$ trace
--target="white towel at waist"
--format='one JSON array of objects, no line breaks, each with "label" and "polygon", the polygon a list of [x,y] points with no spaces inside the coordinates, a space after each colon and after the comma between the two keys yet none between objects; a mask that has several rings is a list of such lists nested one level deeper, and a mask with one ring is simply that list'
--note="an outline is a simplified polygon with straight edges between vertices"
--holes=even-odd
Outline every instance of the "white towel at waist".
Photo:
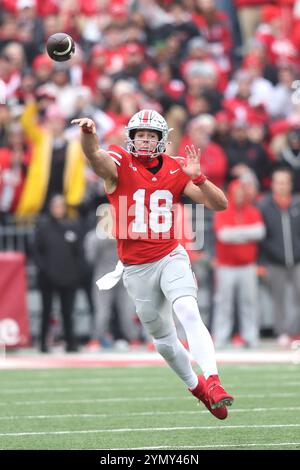
[{"label": "white towel at waist", "polygon": [[111,272],[106,274],[96,281],[96,284],[100,291],[101,290],[108,290],[115,286],[120,280],[123,274],[124,268],[124,264],[120,261],[118,261],[114,271]]}]

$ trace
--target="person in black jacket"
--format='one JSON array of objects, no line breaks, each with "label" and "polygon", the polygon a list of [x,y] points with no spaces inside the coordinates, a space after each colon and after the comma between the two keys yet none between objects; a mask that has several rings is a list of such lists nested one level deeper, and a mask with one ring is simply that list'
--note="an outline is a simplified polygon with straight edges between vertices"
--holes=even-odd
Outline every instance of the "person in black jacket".
[{"label": "person in black jacket", "polygon": [[40,336],[41,336],[41,352],[48,352],[48,345],[47,338],[49,330],[53,297],[55,293],[59,295],[60,300],[66,346],[66,351],[75,351],[76,347],[74,338],[72,316],[75,296],[80,274],[80,264],[82,254],[79,237],[79,228],[77,222],[66,217],[66,206],[64,197],[60,195],[55,195],[50,202],[50,215],[45,215],[40,220],[37,225],[35,236],[34,251],[35,259],[38,269],[38,279],[42,300],[42,316]]},{"label": "person in black jacket", "polygon": [[296,127],[290,130],[287,135],[287,140],[286,144],[282,149],[279,159],[274,162],[274,167],[277,169],[286,168],[290,169],[293,176],[293,182],[294,180],[293,189],[294,193],[300,194],[300,129]]},{"label": "person in black jacket", "polygon": [[[261,245],[262,260],[266,263],[274,306],[274,327],[280,344],[284,346],[289,344],[290,336],[297,335],[300,331],[300,315],[299,311],[300,299],[300,197],[292,195],[293,180],[291,170],[283,168],[274,171],[271,184],[272,193],[260,203],[260,207],[266,227],[266,236]],[[288,287],[292,289],[291,302],[287,302]]]}]

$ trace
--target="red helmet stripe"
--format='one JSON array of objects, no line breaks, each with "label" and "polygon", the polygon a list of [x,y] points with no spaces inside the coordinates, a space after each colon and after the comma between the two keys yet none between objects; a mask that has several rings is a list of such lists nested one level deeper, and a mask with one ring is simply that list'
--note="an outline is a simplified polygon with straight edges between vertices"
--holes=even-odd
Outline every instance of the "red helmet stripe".
[{"label": "red helmet stripe", "polygon": [[149,110],[146,110],[143,114],[142,119],[142,123],[148,123],[149,115],[150,114]]}]

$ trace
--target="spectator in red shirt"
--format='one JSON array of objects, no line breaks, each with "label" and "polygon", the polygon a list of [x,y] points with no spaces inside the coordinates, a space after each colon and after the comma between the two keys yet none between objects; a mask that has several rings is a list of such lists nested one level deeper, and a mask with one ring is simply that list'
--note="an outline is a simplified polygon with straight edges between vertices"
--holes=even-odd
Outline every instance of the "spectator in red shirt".
[{"label": "spectator in red shirt", "polygon": [[235,294],[236,292],[240,331],[242,337],[249,347],[253,347],[257,345],[259,334],[259,323],[257,313],[257,279],[256,274],[257,248],[257,242],[265,236],[265,229],[261,214],[249,201],[248,195],[242,182],[235,180],[228,187],[228,198],[229,204],[226,210],[215,215],[216,245],[216,259],[217,263],[216,276],[215,310],[213,321],[213,336],[217,347],[224,347],[230,339],[233,327]]},{"label": "spectator in red shirt", "polygon": [[229,23],[227,16],[223,11],[216,9],[215,0],[196,0],[195,5],[195,12],[191,17],[201,32],[206,38],[210,44],[210,49],[217,59],[219,56],[229,54],[232,47],[232,41]]},{"label": "spectator in red shirt", "polygon": [[188,126],[187,134],[183,138],[178,151],[179,155],[184,154],[184,149],[186,145],[193,145],[197,148],[200,148],[202,152],[201,163],[203,171],[212,182],[220,187],[224,186],[227,170],[227,159],[225,153],[219,145],[210,140],[215,127],[215,122],[213,117],[207,113],[199,116],[191,121]]},{"label": "spectator in red shirt", "polygon": [[93,92],[95,92],[97,87],[97,83],[101,76],[105,75],[106,69],[107,60],[106,53],[106,49],[100,44],[98,44],[93,47],[91,51],[90,58],[87,64],[85,64],[83,74],[83,85],[90,87]]},{"label": "spectator in red shirt", "polygon": [[[180,146],[179,147],[179,155],[183,155],[185,146],[188,145],[193,145],[197,148],[201,148],[201,164],[203,170],[210,180],[220,187],[224,186],[227,174],[227,158],[221,146],[211,141],[211,137],[215,128],[215,120],[210,114],[203,114],[189,122],[187,135],[183,138]],[[206,208],[204,210],[205,229],[204,240],[204,251],[211,258],[214,254],[215,235],[213,228],[213,219],[212,212]]]}]

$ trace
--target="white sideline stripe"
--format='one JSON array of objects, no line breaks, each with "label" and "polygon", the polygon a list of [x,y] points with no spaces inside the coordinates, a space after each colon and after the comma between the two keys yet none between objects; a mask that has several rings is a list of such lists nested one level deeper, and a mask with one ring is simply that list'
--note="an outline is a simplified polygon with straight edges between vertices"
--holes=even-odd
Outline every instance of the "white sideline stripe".
[{"label": "white sideline stripe", "polygon": [[[135,401],[144,402],[160,401],[179,400],[191,400],[191,396],[185,396],[177,395],[179,396],[157,397],[140,397],[128,398],[124,397],[106,398],[85,399],[61,400],[37,400],[27,401],[5,402],[0,402],[0,406],[24,405],[47,404],[80,404],[97,403],[120,402],[137,402]],[[253,394],[235,395],[235,399],[262,398],[278,398],[295,397],[299,397],[299,393],[270,393],[268,394]]]},{"label": "white sideline stripe", "polygon": [[110,158],[119,166],[121,166],[120,162],[113,157],[111,156]]},{"label": "white sideline stripe", "polygon": [[110,155],[114,155],[121,159],[122,159],[122,155],[114,151],[109,150],[108,152]]},{"label": "white sideline stripe", "polygon": [[[264,361],[252,360],[249,355],[249,361],[244,358],[240,362],[234,361],[226,361],[222,355],[217,353],[217,359],[220,365],[233,365],[237,371],[241,370],[248,371],[257,371],[258,373],[268,371],[278,371],[280,364],[284,364],[286,371],[296,372],[297,364],[293,364],[293,357],[290,352],[279,360],[277,354],[278,350],[270,354],[269,361],[263,360]],[[55,356],[38,360],[36,358],[30,360],[24,357],[19,358],[8,358],[4,361],[0,359],[0,370],[31,370],[41,377],[51,377],[63,368],[68,367],[68,365],[61,366],[60,364],[54,365],[52,362]],[[151,352],[151,364],[146,364],[142,361],[150,357],[150,353],[139,353],[138,362],[126,365],[123,369],[126,370],[142,370],[146,366],[149,370],[157,368],[167,367],[162,358],[160,361],[156,354]],[[95,355],[89,354],[84,355],[82,354],[75,357],[99,361],[99,354]],[[114,354],[105,354],[106,360],[114,360],[121,361],[123,356]],[[107,364],[98,365],[96,362],[95,365],[89,365],[90,370],[96,370],[101,369],[101,371],[107,369]],[[85,368],[86,366],[83,362],[78,368]],[[58,361],[64,356],[57,356]],[[51,374],[44,371],[51,369]],[[131,356],[126,355],[128,361]],[[74,357],[68,356],[71,361]],[[119,370],[120,375],[124,374]],[[120,364],[117,365],[120,369]],[[124,352],[123,357],[124,360]]]},{"label": "white sideline stripe", "polygon": [[0,433],[0,436],[12,436],[19,437],[24,436],[47,435],[55,435],[78,434],[106,433],[115,433],[138,432],[151,432],[155,431],[166,432],[178,431],[193,430],[206,430],[215,429],[219,430],[230,429],[258,429],[265,428],[269,429],[280,428],[296,428],[300,427],[300,423],[298,424],[276,424],[268,425],[270,424],[262,425],[223,425],[217,426],[189,426],[165,427],[157,428],[159,427],[147,428],[129,428],[107,429],[76,430],[68,431],[69,430],[61,431],[47,431],[25,432],[15,433],[11,432],[5,433]]},{"label": "white sideline stripe", "polygon": [[[55,356],[50,356],[46,357],[38,356],[31,357],[27,356],[7,357],[4,361],[0,359],[0,369],[32,369],[49,368],[58,369],[62,367],[68,367],[72,365],[80,358],[81,363],[80,367],[98,367],[107,365],[107,361],[121,363],[125,361],[126,366],[133,367],[141,364],[150,366],[157,365],[165,365],[164,361],[158,353],[140,352],[138,353],[129,353],[125,355],[122,353],[109,353],[105,354],[105,358],[100,356],[99,353],[94,355],[88,354],[84,354],[69,356],[66,362],[66,357],[62,354]],[[262,364],[292,364],[297,365],[299,361],[298,355],[295,355],[295,351],[289,350],[284,351],[274,350],[262,351],[258,350],[250,351],[239,351],[239,354],[232,350],[226,351],[216,351],[217,362],[221,364],[229,364],[242,365],[246,363],[255,365]],[[61,363],[62,358],[66,363]],[[151,363],[147,363],[150,359]]]},{"label": "white sideline stripe", "polygon": [[[43,388],[22,388],[0,389],[0,395],[11,394],[24,394],[28,393],[32,394],[39,393],[65,393],[63,392],[70,393],[75,391],[80,392],[90,388],[93,383],[88,383],[87,387],[77,388],[58,388],[52,385],[52,386],[56,388],[49,389],[49,387]],[[281,387],[285,388],[298,387],[300,386],[300,381],[285,383],[279,382],[268,382],[268,386],[273,387]],[[230,383],[229,387],[241,389],[242,388],[260,388],[259,385],[265,390],[266,388],[265,384],[238,384],[234,384]],[[111,386],[104,387],[102,386],[99,388],[99,392],[109,392],[115,390],[115,387]],[[122,384],[122,389],[129,388],[130,390],[133,382],[129,381],[123,381]],[[156,385],[156,389],[167,389],[169,385],[160,384]],[[95,386],[104,382],[104,381],[99,380],[99,382],[94,384]],[[85,381],[81,381],[80,385],[85,385]],[[136,380],[135,383],[140,383],[140,380]]]},{"label": "white sideline stripe", "polygon": [[[147,412],[139,412],[111,414],[107,413],[83,414],[70,414],[48,415],[27,415],[5,416],[0,416],[0,420],[20,420],[51,419],[74,418],[106,418],[140,416],[154,416],[177,415],[191,415],[206,414],[210,412],[207,410],[192,410],[176,410],[178,411],[153,412],[155,411]],[[295,411],[299,411],[300,407],[271,407],[269,408],[260,408],[238,409],[230,409],[230,414],[235,413],[244,413],[269,412]]]},{"label": "white sideline stripe", "polygon": [[[258,442],[256,443],[234,444],[201,445],[191,446],[186,445],[186,446],[176,446],[176,450],[181,449],[207,449],[216,448],[237,447],[252,447],[261,446],[265,447],[274,446],[289,446],[300,445],[300,442],[293,442],[271,443],[262,443]],[[171,449],[175,447],[170,445],[171,446],[162,446],[148,447],[126,448],[113,448],[109,450],[150,450]],[[91,450],[104,450],[102,449],[88,449]],[[69,449],[72,450],[78,450],[76,449]]]}]

